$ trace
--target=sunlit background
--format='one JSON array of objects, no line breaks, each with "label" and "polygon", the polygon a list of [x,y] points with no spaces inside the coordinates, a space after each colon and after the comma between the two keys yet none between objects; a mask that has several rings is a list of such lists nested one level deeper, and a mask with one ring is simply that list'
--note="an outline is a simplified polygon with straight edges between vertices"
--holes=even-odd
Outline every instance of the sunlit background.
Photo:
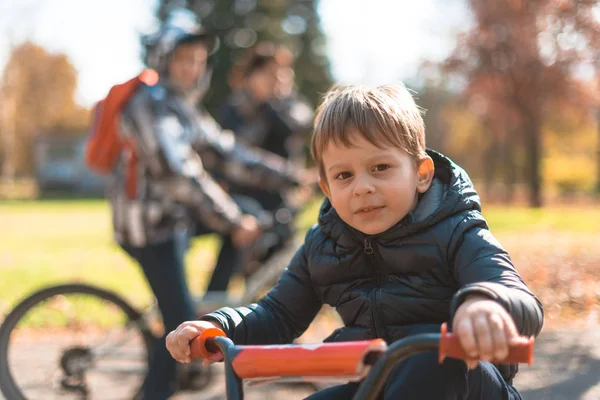
[{"label": "sunlit background", "polygon": [[[316,107],[327,88],[337,82],[376,84],[402,81],[413,90],[418,104],[426,110],[427,145],[450,156],[467,170],[484,202],[484,213],[494,234],[509,251],[519,272],[545,305],[546,327],[540,342],[540,367],[519,375],[528,399],[550,399],[554,389],[569,391],[566,398],[599,399],[600,353],[590,335],[598,331],[600,292],[600,103],[600,8],[598,1],[586,0],[319,0],[100,0],[0,0],[0,200],[0,320],[28,292],[53,282],[83,281],[119,292],[137,305],[147,304],[151,295],[138,269],[113,242],[102,178],[87,170],[82,159],[92,106],[115,84],[128,80],[143,69],[140,36],[157,28],[172,4],[187,4],[206,26],[218,33],[222,44],[214,59],[215,71],[205,106],[214,113],[230,93],[226,75],[232,62],[244,49],[265,38],[288,46],[295,55],[296,88]],[[202,292],[213,263],[216,239],[199,240],[188,256],[190,285],[195,293]],[[299,222],[303,230],[315,221],[316,205]],[[554,379],[567,384],[554,387],[549,383]],[[561,360],[549,368],[548,360]],[[569,347],[560,340],[570,337]]]},{"label": "sunlit background", "polygon": [[17,1],[0,1],[0,65],[2,69],[2,132],[0,144],[0,160],[4,182],[35,175],[35,148],[52,145],[34,143],[56,141],[84,135],[90,107],[103,97],[112,85],[130,78],[142,69],[140,35],[155,30],[170,5],[187,3],[205,25],[219,34],[223,44],[215,59],[216,69],[207,102],[210,111],[216,110],[229,93],[226,75],[232,60],[245,48],[264,38],[288,45],[296,55],[296,75],[298,88],[317,106],[322,93],[334,82],[375,84],[403,81],[414,91],[420,106],[427,108],[428,145],[454,157],[468,169],[491,201],[525,201],[540,206],[545,199],[598,191],[599,179],[597,112],[598,34],[599,7],[593,2],[572,0],[502,1],[497,6],[480,1],[454,1],[426,0],[415,2],[340,0],[314,1],[265,0],[181,1],[136,0],[126,1],[29,0]]},{"label": "sunlit background", "polygon": [[[139,34],[151,31],[159,25],[155,12],[158,0],[135,0],[127,1],[109,0],[100,2],[69,0],[25,0],[20,2],[3,1],[0,10],[0,66],[4,66],[13,47],[25,40],[31,40],[53,53],[66,53],[78,73],[76,99],[79,104],[89,106],[105,95],[110,86],[131,76],[142,68]],[[401,2],[382,0],[370,1],[368,7],[360,0],[330,0],[316,3],[316,8],[326,40],[318,49],[326,51],[331,64],[331,73],[337,81],[370,83],[387,82],[417,76],[419,63],[426,58],[440,59],[450,53],[455,41],[454,33],[467,26],[470,20],[466,6],[459,2],[447,2],[436,0],[424,0],[407,6]],[[293,15],[284,22],[284,32],[300,35],[305,33],[306,21]],[[256,7],[256,0],[236,2],[239,11]]]}]

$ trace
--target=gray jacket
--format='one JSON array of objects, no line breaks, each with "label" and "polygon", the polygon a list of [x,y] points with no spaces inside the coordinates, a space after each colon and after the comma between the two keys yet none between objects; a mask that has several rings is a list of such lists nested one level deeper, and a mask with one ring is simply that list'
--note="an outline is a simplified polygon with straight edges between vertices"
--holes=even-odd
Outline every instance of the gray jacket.
[{"label": "gray jacket", "polygon": [[161,242],[171,237],[175,230],[192,230],[197,222],[217,232],[228,233],[238,224],[241,214],[237,205],[212,177],[213,171],[233,181],[274,191],[294,185],[298,182],[292,169],[283,159],[269,153],[251,150],[237,144],[231,132],[223,130],[206,111],[189,103],[183,97],[159,84],[151,87],[142,86],[129,102],[122,115],[122,136],[135,144],[137,159],[136,182],[137,188],[135,198],[131,199],[126,193],[127,175],[126,159],[132,155],[124,151],[110,181],[110,194],[115,236],[118,243],[139,246]]}]

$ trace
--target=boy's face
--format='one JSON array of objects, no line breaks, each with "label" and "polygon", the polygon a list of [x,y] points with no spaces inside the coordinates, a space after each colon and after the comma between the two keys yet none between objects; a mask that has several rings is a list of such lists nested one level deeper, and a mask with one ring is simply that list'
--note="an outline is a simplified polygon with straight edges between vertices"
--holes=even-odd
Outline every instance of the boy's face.
[{"label": "boy's face", "polygon": [[176,47],[171,57],[169,64],[169,74],[170,78],[176,85],[185,90],[194,88],[198,80],[202,78],[206,71],[206,65],[208,54],[207,46],[202,42],[191,42],[182,44]]},{"label": "boy's face", "polygon": [[276,62],[270,62],[261,68],[254,71],[248,76],[247,84],[255,99],[262,102],[270,99],[274,94],[278,81],[278,74],[280,67]]},{"label": "boy's face", "polygon": [[339,146],[332,142],[325,147],[322,156],[326,180],[320,179],[321,187],[342,220],[354,228],[368,235],[381,233],[393,226],[414,209],[417,203],[417,193],[424,193],[429,188],[433,175],[433,161],[427,157],[417,167],[410,155],[401,149],[393,147],[380,148],[372,144],[356,132],[351,135],[352,147]]}]

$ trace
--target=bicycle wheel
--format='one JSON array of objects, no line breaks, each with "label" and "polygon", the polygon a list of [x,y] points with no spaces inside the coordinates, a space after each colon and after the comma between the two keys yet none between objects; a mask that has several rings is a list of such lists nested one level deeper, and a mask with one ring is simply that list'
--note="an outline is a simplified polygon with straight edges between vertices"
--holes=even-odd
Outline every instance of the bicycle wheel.
[{"label": "bicycle wheel", "polygon": [[152,334],[143,319],[141,314],[115,293],[84,284],[65,284],[46,288],[34,293],[18,304],[6,318],[0,329],[0,387],[5,397],[10,400],[61,399],[77,398],[130,399],[138,394],[147,369]]}]

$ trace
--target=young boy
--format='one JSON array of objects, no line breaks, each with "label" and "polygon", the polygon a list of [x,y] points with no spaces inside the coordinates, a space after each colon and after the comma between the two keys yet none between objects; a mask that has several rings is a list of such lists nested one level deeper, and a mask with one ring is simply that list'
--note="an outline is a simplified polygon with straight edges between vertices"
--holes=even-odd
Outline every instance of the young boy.
[{"label": "young boy", "polygon": [[[374,88],[350,86],[337,89],[327,95],[317,114],[311,150],[320,170],[320,185],[327,198],[321,208],[318,224],[309,230],[303,244],[274,288],[259,303],[235,309],[224,308],[197,321],[184,323],[168,335],[167,347],[173,357],[182,362],[190,362],[189,342],[205,328],[217,326],[238,344],[268,344],[289,343],[304,331],[324,303],[336,308],[346,325],[329,336],[328,341],[340,341],[382,338],[389,343],[416,333],[439,332],[441,322],[450,321],[464,348],[475,361],[464,362],[448,359],[440,366],[434,353],[416,355],[395,368],[384,390],[385,399],[521,399],[512,383],[517,365],[497,367],[489,361],[504,359],[509,344],[520,335],[537,335],[542,327],[543,314],[541,303],[529,290],[513,266],[509,256],[491,234],[481,213],[480,201],[467,174],[449,159],[425,148],[424,126],[420,111],[405,87],[389,85]],[[312,395],[311,399],[350,399],[358,386],[352,383],[327,389]]]}]

